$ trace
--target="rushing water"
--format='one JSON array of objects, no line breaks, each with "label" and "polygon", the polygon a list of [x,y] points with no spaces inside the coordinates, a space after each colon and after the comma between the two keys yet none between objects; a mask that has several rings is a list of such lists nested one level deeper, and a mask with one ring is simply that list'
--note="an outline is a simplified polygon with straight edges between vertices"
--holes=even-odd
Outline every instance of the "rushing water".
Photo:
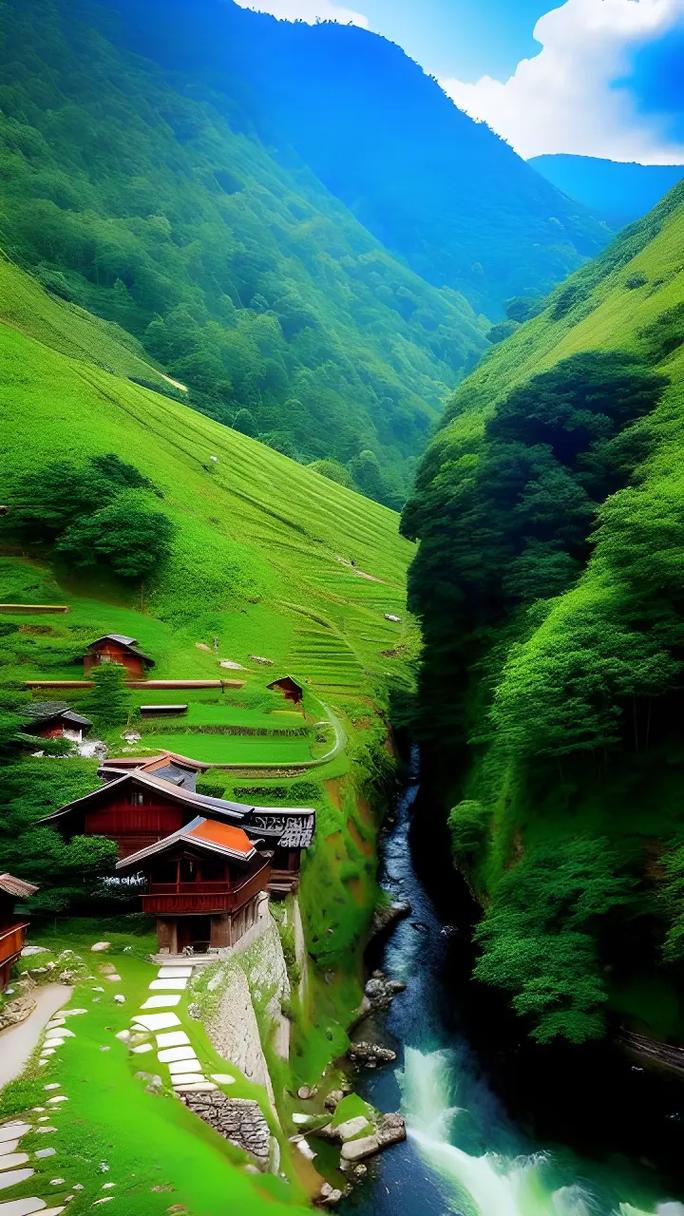
[{"label": "rushing water", "polygon": [[[386,1018],[362,1028],[398,1050],[397,1067],[365,1075],[361,1091],[381,1109],[401,1109],[408,1120],[409,1139],[377,1160],[368,1179],[344,1205],[345,1216],[572,1216],[684,1216],[684,1205],[670,1192],[674,1185],[660,1181],[653,1168],[617,1155],[614,1144],[601,1152],[598,1144],[589,1159],[556,1142],[538,1143],[527,1119],[508,1110],[489,1081],[486,1063],[470,1042],[468,1020],[459,1007],[468,1003],[467,969],[458,960],[465,946],[457,927],[446,924],[417,872],[411,845],[411,811],[419,792],[415,773],[396,807],[396,819],[384,842],[384,884],[395,897],[410,902],[413,915],[394,930],[379,961],[388,975],[407,981],[407,991],[396,998]],[[438,840],[422,852],[434,861],[445,850]],[[448,867],[441,868],[441,887],[450,881]],[[566,1095],[557,1091],[555,1101],[563,1105]]]}]

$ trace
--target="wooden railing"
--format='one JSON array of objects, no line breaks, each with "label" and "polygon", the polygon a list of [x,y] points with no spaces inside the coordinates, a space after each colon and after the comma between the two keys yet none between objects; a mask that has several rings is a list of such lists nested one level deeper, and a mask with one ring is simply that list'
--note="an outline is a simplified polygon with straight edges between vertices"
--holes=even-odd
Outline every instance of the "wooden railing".
[{"label": "wooden railing", "polygon": [[146,894],[142,896],[143,912],[148,915],[167,916],[190,914],[212,914],[231,913],[240,909],[261,891],[267,889],[270,875],[270,867],[266,864],[242,883],[232,887],[220,882],[204,882],[172,884],[151,884]]},{"label": "wooden railing", "polygon": [[28,922],[17,924],[5,929],[0,929],[0,965],[17,956],[21,953],[25,940],[25,933]]}]

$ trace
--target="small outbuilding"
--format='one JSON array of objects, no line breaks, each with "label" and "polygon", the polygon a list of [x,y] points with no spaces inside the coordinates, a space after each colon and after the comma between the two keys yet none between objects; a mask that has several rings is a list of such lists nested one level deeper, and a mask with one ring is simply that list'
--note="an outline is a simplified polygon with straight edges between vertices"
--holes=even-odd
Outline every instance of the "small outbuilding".
[{"label": "small outbuilding", "polygon": [[154,659],[140,650],[136,639],[125,635],[109,634],[95,640],[88,646],[84,661],[84,670],[87,675],[96,667],[108,663],[121,664],[131,679],[143,679],[148,669],[154,666]]},{"label": "small outbuilding", "polygon": [[303,702],[304,688],[290,676],[286,675],[275,680],[269,683],[267,687],[271,690],[279,692],[283,695],[286,700],[298,706]]},{"label": "small outbuilding", "polygon": [[26,713],[29,720],[23,728],[24,733],[46,739],[63,737],[79,744],[92,727],[91,720],[74,712],[66,702],[36,702],[26,706]]},{"label": "small outbuilding", "polygon": [[0,992],[4,991],[8,984],[12,967],[19,957],[24,946],[28,924],[28,917],[17,910],[17,906],[37,892],[38,887],[15,877],[6,872],[0,875]]}]

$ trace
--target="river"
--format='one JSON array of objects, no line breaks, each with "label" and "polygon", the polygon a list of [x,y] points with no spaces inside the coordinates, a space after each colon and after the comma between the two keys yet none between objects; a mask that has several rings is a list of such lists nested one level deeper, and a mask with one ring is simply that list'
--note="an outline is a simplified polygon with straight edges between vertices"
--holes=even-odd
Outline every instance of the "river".
[{"label": "river", "polygon": [[[360,1092],[382,1110],[401,1109],[408,1119],[409,1139],[375,1161],[368,1180],[339,1209],[347,1216],[617,1216],[684,1216],[684,1186],[652,1164],[657,1146],[668,1140],[673,1162],[681,1155],[678,1101],[684,1106],[684,1096],[667,1082],[655,1081],[625,1060],[594,1063],[589,1079],[577,1077],[577,1053],[555,1081],[549,1074],[549,1055],[539,1060],[524,1046],[521,1057],[509,1019],[468,978],[471,962],[469,924],[460,930],[457,917],[467,918],[467,898],[449,865],[447,844],[411,814],[420,792],[415,772],[399,799],[383,843],[382,882],[395,898],[409,901],[413,915],[398,925],[372,964],[408,984],[389,1011],[361,1027],[362,1034],[393,1046],[398,1053],[396,1067],[361,1074]],[[567,1141],[540,1136],[542,1130],[567,1132]],[[546,1096],[547,1118],[537,1110],[540,1092]],[[529,1089],[520,1075],[521,1058],[530,1079]],[[502,1030],[497,1040],[497,1017]]]}]

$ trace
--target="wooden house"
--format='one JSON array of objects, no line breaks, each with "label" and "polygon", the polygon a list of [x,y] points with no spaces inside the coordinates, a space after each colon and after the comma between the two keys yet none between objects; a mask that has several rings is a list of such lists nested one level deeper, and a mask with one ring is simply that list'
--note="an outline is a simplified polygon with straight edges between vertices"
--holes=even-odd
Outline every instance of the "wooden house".
[{"label": "wooden house", "polygon": [[117,769],[111,759],[100,768],[104,783],[90,793],[75,800],[40,821],[60,830],[67,839],[77,835],[100,835],[117,841],[120,859],[128,858],[180,830],[199,815],[209,820],[242,828],[260,851],[271,860],[271,890],[279,893],[294,889],[298,882],[302,851],[311,845],[315,826],[315,810],[310,808],[264,808],[197,793],[194,787],[195,773],[205,767],[197,762],[167,753],[162,756],[146,759],[129,758]]},{"label": "wooden house", "polygon": [[266,686],[271,690],[280,692],[286,700],[298,706],[300,705],[303,699],[304,691],[303,687],[289,675],[278,678],[270,683]]},{"label": "wooden house", "polygon": [[85,717],[74,712],[66,702],[36,702],[26,706],[26,713],[30,721],[23,727],[24,733],[44,738],[54,738],[63,737],[79,744],[92,727],[92,722]]},{"label": "wooden house", "polygon": [[87,675],[97,666],[108,663],[118,664],[124,667],[130,679],[143,679],[148,669],[154,666],[154,660],[139,649],[136,639],[124,635],[108,634],[91,642],[84,657],[84,671]]},{"label": "wooden house", "polygon": [[141,911],[156,919],[159,949],[175,954],[187,950],[204,953],[208,948],[232,947],[256,923],[260,896],[267,891],[270,874],[269,860],[260,854],[242,828],[197,816],[177,831],[118,862],[117,872],[127,874],[143,874],[145,883]]},{"label": "wooden house", "polygon": [[15,910],[17,904],[35,894],[38,888],[7,873],[0,874],[0,992],[4,991],[9,981],[12,967],[21,954],[25,941],[28,918]]}]

